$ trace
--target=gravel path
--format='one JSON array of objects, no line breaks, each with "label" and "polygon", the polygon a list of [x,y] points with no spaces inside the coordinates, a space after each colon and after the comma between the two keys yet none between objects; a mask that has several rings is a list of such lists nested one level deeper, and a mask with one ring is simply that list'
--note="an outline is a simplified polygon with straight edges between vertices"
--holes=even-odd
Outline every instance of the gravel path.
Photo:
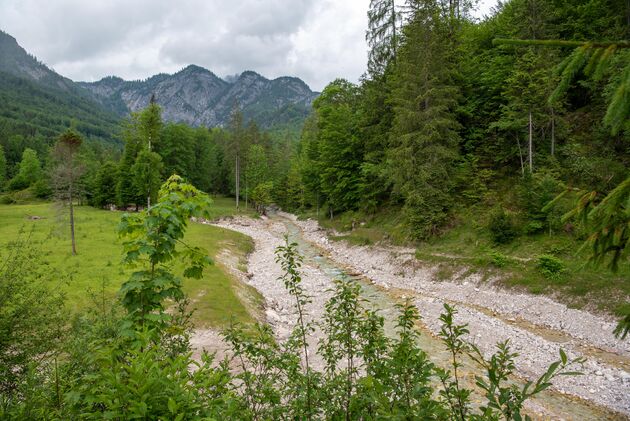
[{"label": "gravel path", "polygon": [[[548,298],[510,292],[492,287],[474,275],[447,282],[434,280],[434,269],[417,263],[412,249],[380,246],[361,247],[351,246],[343,242],[331,242],[315,221],[297,221],[293,215],[280,213],[281,217],[289,219],[300,228],[305,239],[321,248],[332,261],[351,272],[359,274],[384,289],[399,295],[403,293],[414,298],[427,329],[435,333],[439,330],[439,316],[444,302],[456,303],[459,311],[457,318],[458,323],[468,323],[471,339],[487,354],[493,353],[496,342],[509,339],[513,347],[520,355],[515,362],[521,376],[531,379],[538,377],[550,363],[558,358],[558,351],[561,346],[570,358],[584,355],[584,349],[594,349],[609,358],[599,358],[595,351],[583,368],[585,376],[565,377],[556,380],[554,387],[561,392],[587,400],[630,416],[630,375],[626,364],[630,359],[630,341],[617,341],[612,335],[613,321],[581,311],[571,309]],[[255,243],[255,251],[249,256],[248,265],[249,275],[243,279],[258,290],[266,299],[265,316],[280,340],[286,338],[297,320],[293,299],[287,294],[278,278],[282,273],[274,258],[275,247],[282,244],[286,227],[280,218],[257,220],[238,218],[219,222],[218,226],[240,232],[251,237]],[[306,309],[310,321],[319,319],[329,295],[326,291],[331,284],[330,276],[317,266],[305,262],[302,271],[304,289],[314,299]],[[218,339],[215,335],[199,331],[193,338],[193,342],[199,349]],[[317,330],[310,340],[311,351],[321,335]],[[557,340],[549,339],[549,332],[560,332]],[[314,360],[314,367],[321,366],[321,361]],[[521,321],[529,325],[523,328]]]}]

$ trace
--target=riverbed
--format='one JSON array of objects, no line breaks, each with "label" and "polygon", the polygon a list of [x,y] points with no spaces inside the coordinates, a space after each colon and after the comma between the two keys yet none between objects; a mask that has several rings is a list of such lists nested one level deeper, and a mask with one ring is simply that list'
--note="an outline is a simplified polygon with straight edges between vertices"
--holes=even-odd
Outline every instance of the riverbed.
[{"label": "riverbed", "polygon": [[[612,335],[612,321],[595,315],[568,309],[548,298],[513,293],[482,283],[472,275],[443,282],[434,281],[430,268],[418,265],[410,249],[383,246],[359,247],[328,240],[327,233],[313,221],[297,221],[293,215],[279,213],[269,218],[259,219],[239,218],[222,221],[216,225],[243,233],[253,238],[256,250],[248,257],[248,273],[242,279],[257,289],[265,299],[265,317],[280,341],[287,338],[296,320],[292,298],[287,294],[278,278],[282,274],[274,256],[275,248],[283,243],[285,233],[296,243],[305,260],[302,268],[303,286],[313,300],[307,309],[308,320],[315,321],[320,319],[334,279],[351,277],[361,283],[367,304],[378,309],[386,320],[386,331],[393,333],[392,323],[396,315],[395,305],[407,299],[413,300],[423,317],[421,327],[421,346],[437,365],[448,366],[448,354],[435,335],[439,329],[439,316],[445,302],[455,304],[458,310],[457,323],[469,323],[470,339],[487,355],[495,350],[495,343],[508,339],[520,356],[515,360],[519,375],[512,380],[520,382],[537,378],[553,360],[557,360],[561,346],[570,357],[586,356],[588,360],[582,369],[584,376],[559,378],[552,389],[529,403],[527,407],[531,414],[542,419],[627,419],[630,414],[629,342],[617,341]],[[465,366],[466,378],[471,385],[473,376],[482,372],[468,360]],[[213,333],[198,331],[192,342],[198,347],[205,347],[204,335],[214,338]],[[313,354],[321,333],[316,330],[309,342]],[[315,367],[323,362],[314,360]]]}]

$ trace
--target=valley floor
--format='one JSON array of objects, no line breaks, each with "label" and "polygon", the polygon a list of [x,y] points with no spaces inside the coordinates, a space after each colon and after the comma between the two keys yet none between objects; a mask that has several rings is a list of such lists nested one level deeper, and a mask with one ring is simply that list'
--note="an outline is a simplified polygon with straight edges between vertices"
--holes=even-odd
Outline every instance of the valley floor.
[{"label": "valley floor", "polygon": [[[311,320],[320,320],[333,279],[349,275],[360,281],[365,289],[365,298],[380,309],[387,321],[395,317],[395,305],[406,299],[412,299],[423,317],[423,347],[438,366],[446,360],[441,345],[435,337],[440,327],[438,319],[444,302],[455,304],[458,310],[457,323],[469,323],[470,340],[489,356],[497,342],[509,339],[513,349],[520,354],[515,363],[521,379],[536,379],[551,362],[558,359],[559,349],[563,348],[570,358],[584,356],[589,359],[582,368],[584,375],[563,377],[554,382],[554,388],[529,404],[529,411],[544,418],[563,419],[624,419],[630,415],[630,342],[617,340],[611,335],[615,320],[567,307],[547,297],[506,291],[474,274],[456,273],[446,281],[436,276],[437,266],[416,261],[414,250],[401,247],[353,246],[344,242],[330,241],[327,233],[314,221],[297,221],[293,215],[280,213],[268,219],[237,218],[223,221],[216,225],[250,236],[254,240],[255,250],[248,257],[248,274],[241,273],[241,278],[259,291],[265,300],[265,315],[280,340],[287,337],[296,320],[292,300],[278,279],[281,273],[274,256],[275,248],[282,243],[285,234],[298,243],[300,252],[306,256],[302,271],[304,289],[314,299],[307,309]],[[192,342],[198,348],[217,349],[219,335],[211,331],[197,330]],[[466,377],[470,384],[478,369],[471,364],[466,364]],[[316,331],[309,343],[315,349],[320,333]]]}]

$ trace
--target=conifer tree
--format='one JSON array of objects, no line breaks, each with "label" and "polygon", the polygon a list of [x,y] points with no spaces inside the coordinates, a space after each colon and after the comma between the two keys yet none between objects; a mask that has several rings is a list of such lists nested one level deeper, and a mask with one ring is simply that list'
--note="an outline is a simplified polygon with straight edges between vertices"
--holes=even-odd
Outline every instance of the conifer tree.
[{"label": "conifer tree", "polygon": [[312,113],[307,119],[302,130],[301,140],[300,144],[301,148],[299,155],[301,175],[301,182],[304,186],[306,195],[305,200],[310,205],[316,209],[317,214],[319,214],[320,205],[326,200],[321,188],[320,169],[320,158],[317,113]]},{"label": "conifer tree", "polygon": [[133,177],[132,168],[135,163],[137,155],[142,149],[142,140],[139,131],[139,113],[132,113],[128,119],[123,124],[122,136],[125,143],[123,154],[119,165],[118,174],[118,182],[116,187],[118,203],[119,206],[127,206],[134,203],[137,206],[144,200],[142,195],[139,194],[133,182]]},{"label": "conifer tree", "polygon": [[243,156],[247,150],[245,131],[243,124],[243,115],[236,104],[231,114],[231,118],[229,126],[228,153],[228,157],[232,163],[236,208],[239,209],[239,205],[241,190],[241,182],[244,157]]},{"label": "conifer tree", "polygon": [[117,174],[118,168],[115,163],[111,161],[106,161],[97,171],[94,184],[94,189],[92,203],[94,206],[101,207],[117,203],[116,188],[116,183],[119,175]]},{"label": "conifer tree", "polygon": [[445,35],[448,31],[448,22],[442,18],[440,9],[434,0],[415,2],[414,16],[405,29],[405,41],[400,49],[396,71],[392,79],[393,88],[394,118],[388,155],[388,166],[394,190],[403,200],[405,213],[413,238],[420,239],[435,234],[446,219],[452,202],[451,190],[453,186],[453,168],[457,153],[459,125],[452,110],[457,106],[458,90],[452,81],[453,65],[449,56],[449,40]]},{"label": "conifer tree", "polygon": [[370,0],[368,15],[368,29],[366,32],[366,39],[370,48],[368,60],[368,72],[373,76],[380,75],[384,73],[388,65],[395,60],[399,41],[400,19],[396,9],[395,0]]},{"label": "conifer tree", "polygon": [[75,225],[74,214],[74,201],[78,198],[77,186],[77,182],[84,170],[84,166],[78,160],[78,152],[83,140],[81,136],[72,129],[67,129],[59,138],[53,150],[53,156],[55,160],[54,168],[52,172],[52,176],[56,199],[64,205],[67,205],[69,210],[69,220],[71,239],[72,254],[76,255]]}]

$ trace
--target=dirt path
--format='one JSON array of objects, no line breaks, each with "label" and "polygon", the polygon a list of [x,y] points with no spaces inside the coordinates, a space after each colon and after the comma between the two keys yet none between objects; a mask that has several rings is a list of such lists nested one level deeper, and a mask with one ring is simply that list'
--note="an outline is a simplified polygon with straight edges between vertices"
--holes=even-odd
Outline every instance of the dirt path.
[{"label": "dirt path", "polygon": [[[435,334],[439,329],[439,316],[444,302],[456,303],[459,311],[457,319],[459,323],[469,323],[471,340],[489,355],[497,342],[509,339],[513,347],[520,355],[515,362],[522,377],[532,379],[539,376],[551,362],[557,359],[559,348],[565,349],[570,357],[585,356],[589,358],[583,369],[586,375],[577,377],[564,377],[555,382],[555,388],[562,393],[575,396],[630,416],[630,342],[617,341],[612,335],[613,321],[578,310],[574,310],[545,297],[514,293],[494,288],[473,275],[446,282],[433,281],[435,268],[419,265],[411,249],[391,247],[358,247],[339,242],[331,242],[314,221],[296,221],[292,215],[280,214],[281,218],[266,220],[237,219],[221,222],[219,226],[237,231],[252,237],[255,242],[255,251],[249,256],[248,267],[251,276],[246,280],[266,298],[266,317],[279,339],[286,338],[294,325],[293,302],[278,280],[281,271],[275,262],[274,251],[287,229],[282,218],[289,219],[301,229],[303,237],[320,248],[333,261],[350,272],[359,274],[392,295],[412,297],[422,315],[426,327]],[[314,299],[306,310],[312,320],[319,319],[329,296],[326,290],[331,284],[330,276],[316,265],[306,262],[303,268],[303,286]],[[310,344],[315,346],[320,333],[316,332]],[[204,336],[200,331],[195,338]],[[192,341],[202,348],[202,343]],[[210,334],[211,341],[217,340]]]}]

